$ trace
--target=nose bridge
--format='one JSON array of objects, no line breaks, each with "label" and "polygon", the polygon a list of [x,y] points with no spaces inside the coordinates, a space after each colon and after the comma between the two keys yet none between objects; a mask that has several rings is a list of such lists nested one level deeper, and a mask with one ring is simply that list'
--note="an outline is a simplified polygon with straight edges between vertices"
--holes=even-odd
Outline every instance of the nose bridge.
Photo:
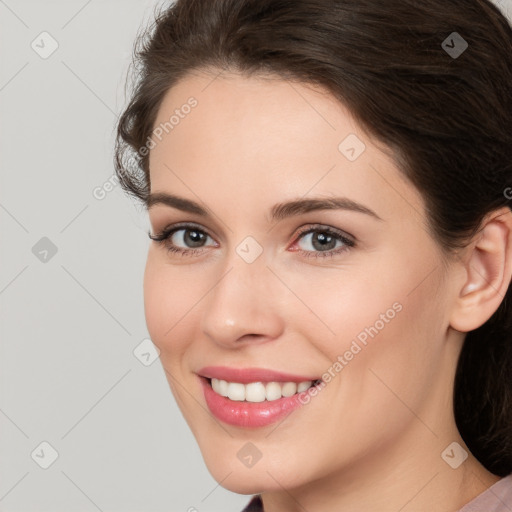
[{"label": "nose bridge", "polygon": [[267,267],[267,259],[262,246],[252,237],[246,237],[237,246],[233,247],[219,268],[221,268],[210,292],[205,300],[201,317],[201,326],[202,332],[218,343],[232,347],[245,335],[252,335],[251,338],[277,338],[282,327],[282,320],[277,303],[275,293],[276,278]]}]

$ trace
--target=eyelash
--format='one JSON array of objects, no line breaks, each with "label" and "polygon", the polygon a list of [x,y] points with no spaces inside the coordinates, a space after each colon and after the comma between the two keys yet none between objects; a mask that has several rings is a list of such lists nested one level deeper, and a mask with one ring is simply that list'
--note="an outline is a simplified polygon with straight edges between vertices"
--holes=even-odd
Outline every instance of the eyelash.
[{"label": "eyelash", "polygon": [[[298,239],[307,234],[316,232],[326,234],[340,241],[345,245],[335,250],[323,251],[314,251],[296,250],[304,254],[305,257],[321,258],[332,257],[349,250],[357,245],[355,241],[345,236],[339,231],[329,227],[316,226],[302,229],[297,235]],[[148,235],[150,239],[164,245],[170,253],[180,254],[183,256],[192,256],[203,251],[204,248],[195,248],[187,249],[179,248],[173,245],[166,243],[169,238],[176,232],[182,230],[187,230],[196,231],[206,235],[210,236],[207,232],[192,224],[185,223],[168,227],[160,233],[156,235],[152,235],[148,231]]]}]

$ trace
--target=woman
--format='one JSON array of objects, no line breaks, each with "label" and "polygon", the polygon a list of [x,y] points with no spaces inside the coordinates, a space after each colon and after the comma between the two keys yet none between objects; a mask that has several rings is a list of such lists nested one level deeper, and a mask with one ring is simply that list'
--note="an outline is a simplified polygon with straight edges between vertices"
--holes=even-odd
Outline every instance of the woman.
[{"label": "woman", "polygon": [[223,487],[242,494],[255,494],[245,510],[286,511],[512,511],[512,253],[512,28],[499,10],[486,0],[297,0],[180,0],[159,15],[136,53],[137,79],[132,99],[119,120],[115,164],[122,186],[147,207],[151,228],[144,291],[146,321],[177,403],[197,440],[209,471]]}]

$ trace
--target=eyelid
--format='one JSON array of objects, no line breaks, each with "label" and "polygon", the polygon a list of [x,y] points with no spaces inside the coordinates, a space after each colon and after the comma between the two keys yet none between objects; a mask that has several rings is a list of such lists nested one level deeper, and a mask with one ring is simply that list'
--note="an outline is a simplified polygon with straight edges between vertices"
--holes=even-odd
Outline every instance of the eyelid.
[{"label": "eyelid", "polygon": [[175,232],[181,229],[196,229],[199,231],[203,232],[208,236],[214,240],[216,239],[210,234],[208,230],[201,225],[191,222],[177,222],[179,223],[170,224],[163,228],[158,233],[154,234],[149,233],[149,237],[153,240],[161,240],[169,237]]},{"label": "eyelid", "polygon": [[297,230],[296,235],[297,238],[302,235],[309,232],[314,231],[320,231],[324,230],[328,232],[332,232],[338,236],[346,239],[351,242],[355,243],[357,241],[356,237],[345,231],[326,224],[312,223],[305,227],[302,227]]}]

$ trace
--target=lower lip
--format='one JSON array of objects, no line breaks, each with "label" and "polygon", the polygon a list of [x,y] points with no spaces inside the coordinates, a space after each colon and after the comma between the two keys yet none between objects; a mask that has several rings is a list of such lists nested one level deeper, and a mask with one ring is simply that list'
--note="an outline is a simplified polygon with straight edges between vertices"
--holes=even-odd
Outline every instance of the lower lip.
[{"label": "lower lip", "polygon": [[276,422],[282,419],[296,409],[304,405],[299,399],[299,393],[272,401],[255,402],[239,401],[233,401],[226,397],[220,395],[215,392],[206,378],[200,377],[207,405],[214,416],[218,419],[228,424],[241,427],[262,427]]}]

